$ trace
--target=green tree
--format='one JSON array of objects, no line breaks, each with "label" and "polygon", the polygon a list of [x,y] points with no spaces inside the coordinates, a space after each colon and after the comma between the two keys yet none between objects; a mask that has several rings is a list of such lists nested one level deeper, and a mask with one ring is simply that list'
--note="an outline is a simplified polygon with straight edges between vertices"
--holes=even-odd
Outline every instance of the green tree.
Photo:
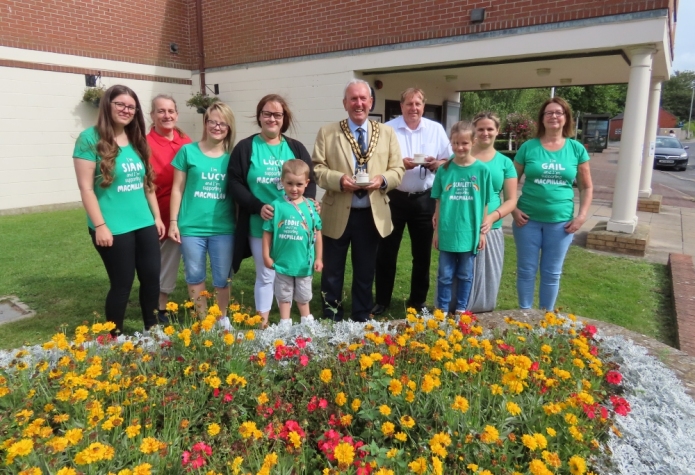
[{"label": "green tree", "polygon": [[679,120],[686,121],[688,120],[693,87],[695,87],[695,71],[675,71],[669,80],[662,85],[661,107],[675,115]]},{"label": "green tree", "polygon": [[573,86],[556,88],[556,95],[566,100],[570,105],[575,115],[579,112],[593,114],[609,114],[613,117],[624,110],[627,90],[627,85],[594,85],[592,86]]}]

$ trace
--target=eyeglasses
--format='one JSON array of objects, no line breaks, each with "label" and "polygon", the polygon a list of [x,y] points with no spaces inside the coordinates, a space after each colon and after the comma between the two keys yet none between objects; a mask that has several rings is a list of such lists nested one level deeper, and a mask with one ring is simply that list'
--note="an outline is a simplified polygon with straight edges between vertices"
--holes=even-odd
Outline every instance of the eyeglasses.
[{"label": "eyeglasses", "polygon": [[548,118],[553,117],[561,117],[565,115],[566,114],[562,111],[546,111],[548,112],[544,112],[544,116]]},{"label": "eyeglasses", "polygon": [[126,105],[126,104],[122,102],[118,102],[114,101],[115,102],[111,102],[111,104],[115,105],[117,110],[120,112],[126,111],[129,113],[134,113],[137,111],[137,107],[130,105]]},{"label": "eyeglasses", "polygon": [[206,125],[212,129],[218,128],[223,131],[227,130],[229,129],[229,125],[225,123],[221,122],[217,122],[213,120],[206,120]]},{"label": "eyeglasses", "polygon": [[260,112],[262,117],[267,119],[272,117],[276,119],[277,120],[282,120],[284,116],[284,112],[276,112],[266,111],[264,110]]}]

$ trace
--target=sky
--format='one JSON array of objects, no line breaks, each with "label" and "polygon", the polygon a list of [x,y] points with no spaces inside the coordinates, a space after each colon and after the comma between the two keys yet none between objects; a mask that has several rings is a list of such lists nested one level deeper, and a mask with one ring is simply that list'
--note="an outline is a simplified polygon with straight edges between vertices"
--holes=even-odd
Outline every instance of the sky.
[{"label": "sky", "polygon": [[673,63],[673,71],[679,71],[688,70],[695,71],[695,0],[680,0],[677,15],[677,21],[675,46],[675,57]]}]

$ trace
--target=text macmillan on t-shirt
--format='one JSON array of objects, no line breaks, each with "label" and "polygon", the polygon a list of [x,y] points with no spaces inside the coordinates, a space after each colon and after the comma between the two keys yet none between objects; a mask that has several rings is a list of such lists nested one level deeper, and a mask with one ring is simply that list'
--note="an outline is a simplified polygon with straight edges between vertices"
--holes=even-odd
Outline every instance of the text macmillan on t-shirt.
[{"label": "text macmillan on t-shirt", "polygon": [[128,192],[138,190],[143,188],[144,184],[141,173],[144,169],[143,163],[139,161],[135,163],[132,158],[126,157],[128,163],[122,163],[121,167],[125,175],[125,180],[126,185],[119,185],[117,188],[117,192]]},{"label": "text macmillan on t-shirt", "polygon": [[545,184],[556,185],[564,185],[568,184],[567,180],[563,179],[561,176],[561,172],[566,170],[564,166],[560,163],[555,163],[555,160],[551,159],[551,163],[542,163],[540,167],[544,170],[541,178],[534,179],[534,183],[541,185],[547,185]]},{"label": "text macmillan on t-shirt", "polygon": [[205,181],[201,192],[197,189],[194,193],[194,198],[199,198],[220,200],[224,200],[226,196],[226,192],[222,190],[220,184],[223,183],[227,173],[219,173],[213,166],[210,172],[201,172],[201,180]]}]

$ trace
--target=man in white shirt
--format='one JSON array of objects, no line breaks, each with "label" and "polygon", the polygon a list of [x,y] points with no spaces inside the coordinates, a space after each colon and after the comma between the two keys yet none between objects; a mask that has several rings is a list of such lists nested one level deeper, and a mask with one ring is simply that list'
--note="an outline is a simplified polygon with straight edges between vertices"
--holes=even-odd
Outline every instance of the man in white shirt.
[{"label": "man in white shirt", "polygon": [[423,90],[416,88],[409,88],[402,93],[400,101],[402,116],[386,123],[395,130],[403,158],[403,162],[406,171],[402,181],[397,188],[389,192],[391,215],[394,229],[390,235],[380,240],[377,256],[375,284],[376,296],[372,315],[381,315],[390,304],[393,292],[398,254],[404,230],[407,225],[411,240],[412,257],[413,255],[410,292],[407,305],[419,310],[425,305],[429,288],[429,278],[433,232],[432,217],[435,210],[435,201],[430,196],[436,170],[449,159],[452,153],[449,140],[443,127],[439,123],[422,117],[426,100]]}]

